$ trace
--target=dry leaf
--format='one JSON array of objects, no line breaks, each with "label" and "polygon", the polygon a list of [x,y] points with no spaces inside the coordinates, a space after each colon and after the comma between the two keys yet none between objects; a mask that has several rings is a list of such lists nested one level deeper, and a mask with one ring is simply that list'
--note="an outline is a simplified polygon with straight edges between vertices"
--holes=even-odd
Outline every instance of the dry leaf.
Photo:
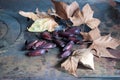
[{"label": "dry leaf", "polygon": [[76,11],[79,10],[79,4],[75,1],[73,2],[69,5],[68,5],[66,10],[67,16],[68,18],[73,16]]},{"label": "dry leaf", "polygon": [[41,12],[37,9],[39,8],[36,8],[36,15],[40,18],[49,18],[50,16],[45,12]]},{"label": "dry leaf", "polygon": [[47,13],[52,16],[52,15],[55,16],[59,16],[55,13],[57,12],[52,8],[50,9],[48,9]]},{"label": "dry leaf", "polygon": [[25,17],[32,19],[34,21],[41,18],[49,18],[50,16],[45,12],[41,12],[37,9],[39,8],[36,8],[36,14],[32,12],[29,12],[19,11],[19,14]]},{"label": "dry leaf", "polygon": [[83,64],[84,66],[94,70],[94,62],[93,57],[94,57],[92,52],[91,49],[79,49],[73,52],[73,57],[75,55],[79,56],[79,62]]},{"label": "dry leaf", "polygon": [[34,21],[40,18],[35,14],[36,13],[30,12],[19,11],[19,14],[25,17],[32,19]]},{"label": "dry leaf", "polygon": [[33,32],[42,32],[48,30],[50,32],[54,31],[58,26],[58,24],[51,18],[41,18],[43,19],[39,19],[34,22],[31,26],[31,27],[28,28],[28,31]]},{"label": "dry leaf", "polygon": [[110,35],[106,35],[108,36],[102,36],[95,40],[93,40],[93,42],[91,46],[88,48],[93,49],[97,52],[96,53],[95,55],[99,57],[104,57],[117,58],[115,56],[108,52],[109,51],[105,48],[109,48],[116,49],[116,47],[120,45],[120,40],[112,38]]},{"label": "dry leaf", "polygon": [[94,12],[91,8],[89,4],[87,4],[83,7],[82,11],[79,10],[75,12],[75,13],[72,18],[71,16],[70,19],[73,23],[73,26],[80,26],[82,24],[86,24],[87,25],[92,29],[96,28],[96,26],[97,28],[100,23],[100,20],[96,18],[93,18],[93,14]]},{"label": "dry leaf", "polygon": [[89,68],[94,69],[94,63],[93,58],[93,54],[90,49],[77,49],[79,50],[75,50],[72,55],[73,56],[68,57],[68,59],[64,62],[61,64],[61,68],[62,67],[66,70],[71,74],[77,77],[76,70],[77,72],[77,67],[79,62],[83,64],[84,66]]},{"label": "dry leaf", "polygon": [[49,8],[47,11],[48,14],[55,13],[52,11],[53,10]]},{"label": "dry leaf", "polygon": [[70,56],[65,62],[61,64],[61,67],[66,68],[64,69],[68,71],[68,72],[76,77],[77,77],[77,74],[76,73],[79,59],[75,57]]},{"label": "dry leaf", "polygon": [[100,33],[99,29],[97,28],[94,29],[87,33],[85,32],[81,32],[82,37],[83,35],[84,41],[93,41],[92,46],[91,44],[90,49],[92,49],[96,51],[95,55],[99,57],[104,57],[117,58],[116,56],[109,52],[106,48],[110,48],[114,49],[118,46],[120,45],[120,40],[115,39],[113,38],[109,35],[105,36],[101,36]]},{"label": "dry leaf", "polygon": [[111,55],[115,56],[117,59],[120,59],[120,50],[111,49],[107,49]]},{"label": "dry leaf", "polygon": [[54,5],[56,13],[57,16],[63,19],[69,19],[73,22],[73,26],[80,26],[82,24],[86,24],[92,29],[98,27],[99,23],[100,25],[100,20],[96,18],[93,18],[93,14],[94,12],[89,5],[90,4],[87,4],[83,7],[82,12],[79,10],[79,4],[75,1],[73,2],[69,5],[66,4],[66,3],[58,1],[51,0]]},{"label": "dry leaf", "polygon": [[99,29],[97,28],[94,29],[87,33],[88,32],[80,32],[80,33],[83,37],[83,41],[92,41],[97,39],[101,36],[100,33]]},{"label": "dry leaf", "polygon": [[67,4],[66,3],[57,1],[51,0],[54,6],[56,13],[58,16],[59,17],[65,19],[67,19],[66,8],[67,8]]},{"label": "dry leaf", "polygon": [[90,37],[89,33],[85,32],[80,32],[81,36],[82,34],[83,40],[84,41],[91,41],[91,37]]},{"label": "dry leaf", "polygon": [[75,1],[73,2],[69,5],[66,4],[66,3],[58,1],[52,0],[51,0],[55,8],[56,14],[57,16],[63,19],[69,19],[69,17],[73,16],[74,12],[78,9],[79,9],[79,4]]},{"label": "dry leaf", "polygon": [[36,9],[36,14],[32,12],[29,12],[19,11],[19,14],[25,17],[27,17],[35,21],[31,26],[31,27],[28,28],[28,31],[33,32],[42,32],[48,30],[50,32],[54,31],[58,26],[58,25],[52,17],[45,12],[41,12],[37,9],[39,8]]}]

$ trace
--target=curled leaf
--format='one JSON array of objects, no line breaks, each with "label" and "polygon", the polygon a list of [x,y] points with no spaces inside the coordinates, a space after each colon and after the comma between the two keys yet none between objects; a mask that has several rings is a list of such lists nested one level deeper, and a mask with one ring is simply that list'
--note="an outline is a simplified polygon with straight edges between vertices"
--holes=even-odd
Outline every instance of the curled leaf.
[{"label": "curled leaf", "polygon": [[62,67],[66,70],[71,74],[77,77],[76,70],[77,72],[77,67],[79,62],[83,64],[84,66],[89,68],[94,69],[94,63],[93,58],[93,54],[90,49],[77,49],[79,50],[75,50],[72,54],[72,56],[68,57],[68,59],[64,62],[61,64],[61,68]]},{"label": "curled leaf", "polygon": [[78,9],[79,11],[79,4],[75,1],[73,2],[69,5],[68,5],[66,10],[68,18],[74,15],[74,14]]},{"label": "curled leaf", "polygon": [[57,16],[61,18],[62,19],[70,19],[72,22],[74,27],[75,26],[80,26],[82,24],[86,24],[87,25],[92,29],[98,27],[99,23],[100,25],[100,20],[96,18],[93,18],[93,14],[94,12],[91,8],[89,4],[87,4],[83,7],[82,11],[80,11],[79,4],[75,1],[73,2],[69,5],[63,2],[52,0],[51,0],[54,5],[55,9],[56,12],[55,12]]},{"label": "curled leaf", "polygon": [[31,26],[31,27],[28,28],[28,31],[33,32],[42,32],[48,30],[50,32],[54,31],[57,26],[58,28],[58,25],[50,15],[49,15],[45,12],[41,12],[37,9],[39,8],[36,9],[36,14],[32,12],[29,12],[19,11],[19,14],[25,17],[27,17],[35,21]]},{"label": "curled leaf", "polygon": [[70,56],[65,62],[61,64],[61,67],[66,68],[64,69],[68,71],[68,72],[76,77],[77,77],[77,74],[76,73],[78,64],[79,58],[77,58],[74,56]]},{"label": "curled leaf", "polygon": [[55,8],[55,12],[57,15],[59,17],[63,19],[69,19],[69,17],[73,16],[74,12],[78,9],[79,9],[79,4],[75,1],[73,2],[69,5],[63,2],[52,0],[51,0]]},{"label": "curled leaf", "polygon": [[94,63],[93,56],[94,58],[92,51],[89,49],[79,49],[73,52],[73,57],[75,55],[79,56],[79,62],[83,64],[84,66],[94,70]]},{"label": "curled leaf", "polygon": [[56,13],[58,16],[59,17],[65,19],[67,19],[66,8],[67,8],[67,4],[66,3],[53,0],[51,0],[54,5]]},{"label": "curled leaf", "polygon": [[25,17],[32,19],[34,21],[40,18],[35,14],[36,13],[30,12],[19,11],[19,14]]},{"label": "curled leaf", "polygon": [[78,26],[82,24],[86,24],[87,25],[92,29],[96,28],[96,26],[97,28],[100,23],[100,20],[96,18],[93,18],[93,14],[94,12],[91,8],[89,4],[87,4],[83,7],[82,11],[79,10],[75,12],[73,16],[69,18],[71,19],[70,20],[73,22],[73,26]]}]

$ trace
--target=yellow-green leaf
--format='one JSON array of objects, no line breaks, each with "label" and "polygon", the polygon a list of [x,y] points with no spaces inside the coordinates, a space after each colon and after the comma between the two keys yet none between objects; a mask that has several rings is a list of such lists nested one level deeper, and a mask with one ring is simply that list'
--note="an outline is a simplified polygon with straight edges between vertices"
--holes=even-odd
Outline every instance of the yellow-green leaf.
[{"label": "yellow-green leaf", "polygon": [[48,30],[50,32],[54,31],[57,26],[58,28],[58,24],[51,18],[41,18],[43,19],[39,19],[34,22],[31,26],[31,27],[28,28],[28,31],[31,32],[42,32]]}]

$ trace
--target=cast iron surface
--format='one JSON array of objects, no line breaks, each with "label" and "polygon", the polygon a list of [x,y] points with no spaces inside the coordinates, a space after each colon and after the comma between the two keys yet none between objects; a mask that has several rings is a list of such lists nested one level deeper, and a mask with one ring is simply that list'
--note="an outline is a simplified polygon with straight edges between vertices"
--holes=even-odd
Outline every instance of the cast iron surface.
[{"label": "cast iron surface", "polygon": [[[5,25],[1,24],[4,26],[11,26],[12,29],[14,27],[10,33],[11,35],[9,36],[10,40],[12,36],[16,35],[17,35],[18,38],[12,38],[15,40],[11,40],[15,43],[11,45],[3,50],[0,50],[0,80],[4,79],[19,80],[77,80],[81,79],[84,80],[88,79],[93,80],[101,80],[105,79],[106,80],[110,80],[116,77],[116,79],[115,80],[119,79],[120,75],[120,70],[115,68],[116,64],[116,62],[119,63],[119,60],[108,59],[102,58],[95,58],[95,70],[93,71],[88,69],[84,69],[81,65],[77,71],[79,78],[76,78],[66,72],[60,68],[60,66],[58,63],[62,60],[58,58],[57,55],[59,52],[59,50],[57,48],[49,50],[49,52],[44,55],[36,57],[26,57],[25,55],[26,51],[22,51],[21,49],[23,46],[26,39],[35,39],[37,38],[33,34],[26,31],[26,27],[30,25],[31,23],[31,21],[27,21],[27,19],[19,15],[18,12],[19,10],[30,11],[36,11],[34,10],[38,7],[40,10],[47,11],[48,8],[52,7],[52,2],[51,4],[50,0],[0,0],[0,9],[1,7],[0,14],[1,12],[0,16],[3,16],[5,18],[0,18],[0,21],[5,23]],[[89,3],[94,11],[94,16],[100,19],[101,21],[101,23],[99,27],[103,34],[111,33],[112,35],[113,36],[120,39],[120,31],[118,30],[113,29],[113,27],[111,26],[118,24],[119,22],[118,18],[114,18],[113,15],[116,16],[111,12],[115,11],[109,4],[107,0],[76,0],[80,5],[81,8],[84,4]],[[60,0],[65,2],[70,3],[75,0]],[[12,25],[10,24],[11,22],[12,24]],[[13,35],[12,33],[14,33],[14,35]],[[2,38],[1,36],[0,40]],[[118,49],[120,49],[119,46]],[[120,67],[119,64],[118,67]]]},{"label": "cast iron surface", "polygon": [[8,47],[9,45],[14,43],[19,36],[21,31],[20,30],[20,25],[18,21],[13,17],[10,15],[9,15],[5,12],[1,11],[0,14],[0,28],[1,26],[0,31],[1,32],[0,39],[0,44],[1,48]]}]

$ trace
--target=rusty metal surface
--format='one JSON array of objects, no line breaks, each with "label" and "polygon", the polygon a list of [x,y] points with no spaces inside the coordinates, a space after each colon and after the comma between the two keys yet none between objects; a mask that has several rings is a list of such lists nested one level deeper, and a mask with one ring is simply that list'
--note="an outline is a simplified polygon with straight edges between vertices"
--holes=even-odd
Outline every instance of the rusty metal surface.
[{"label": "rusty metal surface", "polygon": [[[49,50],[49,53],[44,54],[46,55],[35,57],[26,57],[25,55],[26,51],[21,51],[22,46],[23,47],[25,40],[31,38],[35,38],[34,35],[35,34],[30,34],[25,31],[27,26],[31,23],[27,21],[27,19],[19,15],[18,12],[20,10],[30,11],[34,11],[36,8],[37,7],[45,11],[50,7],[48,6],[52,7],[50,0],[6,0],[0,0],[0,8],[2,8],[0,11],[15,17],[14,18],[20,23],[21,30],[22,28],[21,33],[18,39],[12,45],[7,48],[3,50],[0,50],[0,80],[4,79],[19,80],[78,80],[82,79],[85,80],[87,79],[94,80],[98,79],[99,80],[105,79],[110,80],[116,77],[116,79],[115,80],[119,79],[120,75],[120,69],[119,71],[120,64],[119,66],[120,61],[118,60],[102,58],[98,58],[96,57],[94,58],[95,62],[95,70],[84,69],[83,66],[79,66],[79,67],[77,71],[79,78],[76,78],[66,72],[61,69],[59,64],[58,63],[62,60],[57,57],[59,51],[57,48]],[[99,27],[103,34],[111,33],[113,37],[119,38],[120,40],[120,31],[119,29],[115,29],[111,26],[117,25],[120,23],[118,18],[115,18],[116,14],[115,13],[114,15],[115,11],[111,6],[107,0],[77,0],[75,1],[79,2],[81,8],[84,4],[88,3],[93,7],[91,8],[95,11],[95,15],[93,15],[101,20],[101,23]],[[62,0],[60,1],[64,1],[68,3],[72,2],[74,0]],[[120,47],[117,48],[120,49]],[[18,4],[17,6],[15,5]]]}]

